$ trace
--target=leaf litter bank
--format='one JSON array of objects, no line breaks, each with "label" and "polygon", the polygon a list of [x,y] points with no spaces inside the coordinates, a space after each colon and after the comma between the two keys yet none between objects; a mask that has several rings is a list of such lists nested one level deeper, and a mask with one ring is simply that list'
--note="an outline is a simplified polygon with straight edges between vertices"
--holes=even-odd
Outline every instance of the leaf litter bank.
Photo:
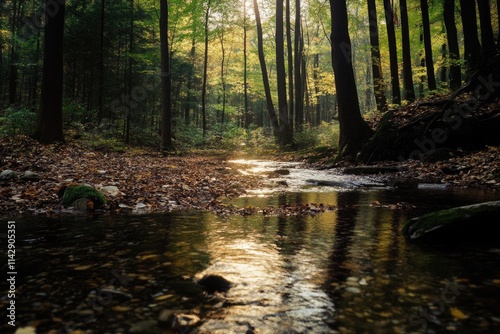
[{"label": "leaf litter bank", "polygon": [[[41,145],[27,137],[17,137],[2,140],[0,144],[0,171],[12,170],[20,177],[7,180],[0,180],[0,215],[9,216],[35,215],[56,216],[79,213],[76,209],[63,205],[60,188],[70,185],[89,185],[99,190],[105,187],[115,186],[120,191],[107,195],[107,204],[101,209],[89,210],[93,213],[126,214],[136,214],[191,209],[208,211],[218,214],[238,214],[247,215],[261,212],[268,215],[282,215],[315,214],[334,208],[320,205],[287,205],[277,208],[265,208],[261,209],[252,207],[239,208],[222,202],[224,198],[235,198],[245,193],[245,189],[254,188],[260,184],[259,176],[243,175],[228,165],[226,157],[221,155],[206,156],[202,155],[166,156],[152,150],[130,151],[126,153],[96,151],[83,146],[77,140],[64,145]],[[20,178],[27,171],[35,173],[36,178],[26,179]]]}]

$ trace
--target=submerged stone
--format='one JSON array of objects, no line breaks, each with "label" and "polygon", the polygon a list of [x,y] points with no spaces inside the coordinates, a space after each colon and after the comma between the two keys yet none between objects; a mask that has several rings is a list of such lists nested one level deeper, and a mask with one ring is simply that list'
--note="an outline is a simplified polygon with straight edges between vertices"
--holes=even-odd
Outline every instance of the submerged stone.
[{"label": "submerged stone", "polygon": [[227,292],[231,287],[231,283],[223,277],[219,275],[208,275],[201,278],[198,282],[199,285],[203,286],[204,290],[211,294],[215,293],[216,292]]},{"label": "submerged stone", "polygon": [[158,322],[155,320],[144,320],[139,322],[132,325],[129,331],[130,333],[141,334],[160,334],[164,332],[163,330],[158,327]]},{"label": "submerged stone", "polygon": [[462,242],[469,240],[497,240],[500,233],[500,222],[498,218],[500,215],[500,201],[494,201],[453,208],[429,213],[420,217],[414,218],[405,223],[402,231],[405,237],[410,240],[421,241],[432,241],[444,243]]}]

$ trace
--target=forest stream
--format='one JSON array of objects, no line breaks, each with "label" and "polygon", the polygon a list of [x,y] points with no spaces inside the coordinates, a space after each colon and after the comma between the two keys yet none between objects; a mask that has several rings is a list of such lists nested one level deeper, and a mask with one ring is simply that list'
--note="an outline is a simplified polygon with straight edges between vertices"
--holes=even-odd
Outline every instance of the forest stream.
[{"label": "forest stream", "polygon": [[[270,182],[283,185],[249,191],[247,196],[228,201],[237,206],[277,207],[285,203],[303,204],[320,203],[337,208],[314,216],[270,216],[262,214],[220,216],[200,211],[187,211],[148,215],[49,218],[23,217],[16,218],[16,327],[20,333],[59,333],[383,333],[500,332],[500,244],[464,245],[449,247],[409,243],[401,233],[402,224],[409,219],[434,210],[498,199],[498,192],[482,189],[465,189],[428,185],[407,189],[398,189],[364,176],[348,177],[334,171],[303,170],[298,164],[240,160],[230,162],[243,173],[267,174],[277,170],[289,170]],[[208,294],[195,282],[206,275],[219,275],[231,282],[231,288],[225,293]],[[15,329],[2,321],[1,333],[14,333]],[[0,301],[3,311],[7,308],[8,299],[4,295]],[[327,187],[319,181],[335,181]]]}]

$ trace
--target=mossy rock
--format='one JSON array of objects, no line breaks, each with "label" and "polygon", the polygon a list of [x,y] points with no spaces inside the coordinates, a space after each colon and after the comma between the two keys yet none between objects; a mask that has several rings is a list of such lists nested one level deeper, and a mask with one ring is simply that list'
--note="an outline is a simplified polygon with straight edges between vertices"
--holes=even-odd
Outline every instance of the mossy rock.
[{"label": "mossy rock", "polygon": [[453,208],[434,212],[412,219],[405,223],[402,231],[404,236],[409,240],[416,241],[429,241],[441,243],[448,243],[470,241],[474,241],[499,240],[500,232],[500,201],[494,201]]},{"label": "mossy rock", "polygon": [[96,207],[102,206],[107,203],[106,197],[100,192],[90,186],[82,185],[76,186],[69,186],[65,189],[63,197],[63,205],[69,206],[77,200],[82,199],[87,199],[92,201]]}]

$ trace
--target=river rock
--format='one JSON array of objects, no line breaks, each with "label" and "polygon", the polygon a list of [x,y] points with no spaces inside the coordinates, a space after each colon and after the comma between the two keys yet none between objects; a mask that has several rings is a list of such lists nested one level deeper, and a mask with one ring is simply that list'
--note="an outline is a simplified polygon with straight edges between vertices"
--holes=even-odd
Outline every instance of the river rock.
[{"label": "river rock", "polygon": [[99,292],[100,295],[104,295],[106,294],[112,296],[113,299],[115,299],[120,302],[126,302],[132,299],[131,295],[125,292],[117,290],[113,288],[101,288]]},{"label": "river rock", "polygon": [[29,327],[24,327],[18,328],[15,332],[15,334],[36,334],[36,329],[35,327],[27,326]]},{"label": "river rock", "polygon": [[215,293],[216,292],[227,292],[231,287],[231,282],[230,282],[223,277],[219,275],[207,275],[198,281],[198,284],[202,286],[204,290],[211,294]]},{"label": "river rock", "polygon": [[25,171],[24,173],[21,177],[21,179],[28,181],[38,181],[40,179],[38,175],[37,174],[33,172],[28,170],[29,171]]},{"label": "river rock", "polygon": [[283,176],[288,175],[290,174],[290,170],[286,169],[277,169],[273,171],[273,173]]},{"label": "river rock", "polygon": [[122,194],[118,188],[119,187],[113,186],[106,186],[102,188],[99,191],[105,195],[112,196],[110,197],[115,197]]},{"label": "river rock", "polygon": [[141,334],[159,334],[163,333],[163,330],[158,326],[158,322],[155,320],[144,320],[139,322],[132,325],[129,331],[130,333]]},{"label": "river rock", "polygon": [[357,166],[353,167],[346,167],[343,171],[344,174],[362,175],[377,174],[393,173],[401,171],[400,170],[400,169],[396,167],[384,166]]},{"label": "river rock", "polygon": [[192,314],[176,314],[173,319],[172,324],[173,329],[177,329],[185,327],[190,327],[195,325],[200,322],[200,318],[196,315]]},{"label": "river rock", "polygon": [[14,171],[10,170],[5,170],[0,173],[0,181],[14,180],[17,179],[18,176],[17,175]]},{"label": "river rock", "polygon": [[86,211],[88,208],[88,199],[86,198],[82,198],[75,200],[70,206],[77,210]]},{"label": "river rock", "polygon": [[317,186],[325,186],[332,187],[347,188],[370,187],[384,187],[385,185],[384,183],[373,181],[363,181],[347,180],[343,181],[327,180],[321,180],[309,179],[305,182],[313,184]]},{"label": "river rock", "polygon": [[500,215],[500,201],[494,201],[453,208],[429,213],[420,217],[414,218],[405,223],[402,231],[404,235],[408,240],[417,241],[431,241],[441,243],[448,243],[470,241],[478,241],[495,240],[498,242],[500,234],[500,222],[498,218]]}]

